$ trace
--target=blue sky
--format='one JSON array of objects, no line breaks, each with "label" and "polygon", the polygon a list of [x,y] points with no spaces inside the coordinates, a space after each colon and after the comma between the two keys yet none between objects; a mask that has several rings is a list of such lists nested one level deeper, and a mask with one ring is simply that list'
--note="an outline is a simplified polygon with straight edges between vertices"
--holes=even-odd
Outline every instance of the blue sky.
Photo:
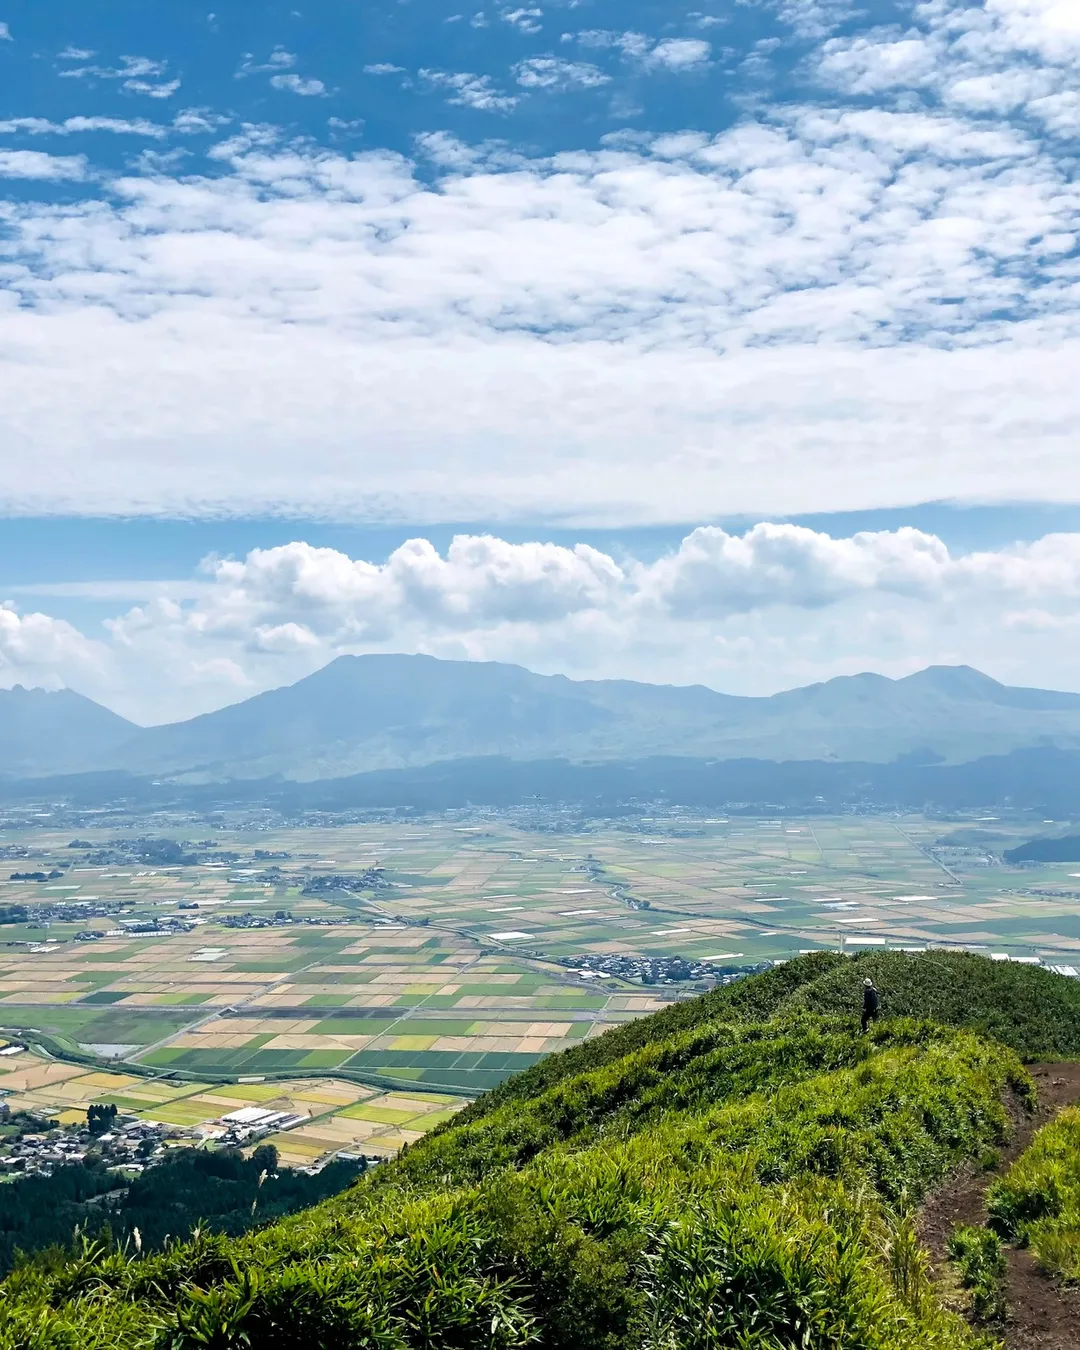
[{"label": "blue sky", "polygon": [[764,0],[676,6],[592,0],[466,8],[426,2],[349,4],[0,3],[0,683],[69,683],[145,721],[184,715],[284,682],[346,650],[425,650],[587,674],[695,681],[752,693],[867,667],[899,675],[931,660],[967,660],[1011,681],[1074,687],[1080,566],[1077,367],[1080,7],[1070,0]]}]

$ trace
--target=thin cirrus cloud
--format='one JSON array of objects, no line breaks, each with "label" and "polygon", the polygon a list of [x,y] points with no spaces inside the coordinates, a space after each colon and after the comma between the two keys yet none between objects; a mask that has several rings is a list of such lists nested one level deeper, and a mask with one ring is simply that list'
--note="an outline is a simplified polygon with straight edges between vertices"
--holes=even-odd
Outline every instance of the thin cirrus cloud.
[{"label": "thin cirrus cloud", "polygon": [[[341,652],[405,650],[455,657],[509,660],[589,677],[623,674],[761,692],[801,676],[813,679],[873,666],[903,674],[941,655],[985,665],[1019,682],[1060,683],[1069,667],[1060,642],[1075,630],[1080,587],[1080,535],[1064,534],[1009,548],[955,555],[937,536],[909,528],[839,537],[795,525],[761,523],[739,536],[716,527],[696,528],[672,553],[653,562],[615,556],[584,544],[512,543],[493,535],[459,535],[442,554],[425,537],[411,539],[378,564],[298,541],[228,560],[208,559],[201,583],[147,586],[148,600],[107,621],[103,638],[95,638],[43,613],[20,614],[10,605],[0,609],[0,679],[72,683],[147,721],[185,715],[306,673]],[[1003,623],[1025,639],[1005,654],[999,642]]]}]

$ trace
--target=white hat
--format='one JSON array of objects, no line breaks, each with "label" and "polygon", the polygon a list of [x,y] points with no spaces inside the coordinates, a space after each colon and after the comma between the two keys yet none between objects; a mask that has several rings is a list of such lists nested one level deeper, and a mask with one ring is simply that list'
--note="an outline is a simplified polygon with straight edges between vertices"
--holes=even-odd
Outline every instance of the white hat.
[{"label": "white hat", "polygon": [[871,978],[868,977],[864,979],[864,985],[870,987],[873,983]]}]

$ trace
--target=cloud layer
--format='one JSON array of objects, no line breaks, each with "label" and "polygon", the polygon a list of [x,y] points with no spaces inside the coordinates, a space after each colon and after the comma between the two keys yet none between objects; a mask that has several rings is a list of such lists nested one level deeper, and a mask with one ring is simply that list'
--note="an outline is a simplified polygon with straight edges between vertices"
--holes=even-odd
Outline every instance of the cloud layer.
[{"label": "cloud layer", "polygon": [[[929,499],[1080,498],[1077,390],[1080,196],[1065,139],[1080,126],[1076,8],[1062,0],[934,0],[899,8],[900,24],[845,23],[846,6],[806,2],[772,6],[803,43],[797,98],[773,96],[767,75],[795,39],[767,38],[743,54],[720,43],[724,23],[699,14],[697,37],[598,27],[556,35],[543,8],[478,12],[470,30],[533,46],[497,73],[431,64],[368,63],[365,84],[425,98],[435,124],[406,154],[368,146],[358,152],[201,108],[165,118],[13,116],[1,126],[0,175],[13,194],[0,208],[0,434],[8,451],[0,510],[92,512],[278,511],[417,521],[518,518],[625,522],[909,503]],[[732,127],[661,134],[627,124],[593,148],[542,155],[499,129],[533,100],[630,99],[638,86],[687,88],[726,69],[739,78],[745,114]],[[268,44],[230,67],[234,89],[260,88],[274,109],[330,103],[337,87],[290,47]],[[173,106],[174,64],[138,55],[106,59],[72,49],[57,76],[64,87],[98,85]],[[142,134],[149,148],[124,171],[107,170],[71,142],[86,134],[116,144]],[[460,138],[437,126],[449,109],[490,120],[492,140]],[[328,117],[341,136],[361,124]]]},{"label": "cloud layer", "polygon": [[610,555],[584,544],[512,543],[491,535],[459,535],[442,554],[426,538],[411,539],[379,564],[299,541],[249,553],[244,559],[207,559],[200,586],[158,586],[156,597],[106,621],[101,637],[89,637],[57,619],[0,607],[0,672],[3,682],[70,683],[141,719],[156,720],[191,714],[299,677],[345,651],[419,651],[455,658],[506,660],[583,677],[629,676],[662,682],[703,683],[734,692],[761,692],[868,668],[900,675],[932,662],[967,661],[1013,682],[1074,688],[1080,619],[1080,534],[1059,534],[1007,549],[955,554],[936,536],[910,528],[859,533],[843,538],[789,524],[761,523],[740,536],[707,526],[690,532],[675,551],[653,562]]}]

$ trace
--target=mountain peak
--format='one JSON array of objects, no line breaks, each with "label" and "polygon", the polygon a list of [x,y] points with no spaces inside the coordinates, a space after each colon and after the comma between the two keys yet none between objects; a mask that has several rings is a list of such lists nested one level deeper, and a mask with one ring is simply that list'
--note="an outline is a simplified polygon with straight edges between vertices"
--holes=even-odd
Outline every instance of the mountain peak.
[{"label": "mountain peak", "polygon": [[1009,687],[969,666],[933,666],[898,680],[867,672],[765,697],[737,697],[696,686],[662,686],[623,681],[585,681],[538,674],[518,665],[388,653],[340,657],[305,679],[187,721],[140,730],[79,695],[18,691],[0,698],[0,749],[9,773],[27,776],[91,768],[160,774],[197,774],[208,780],[282,778],[302,781],[494,756],[512,760],[627,761],[655,755],[717,760],[739,759],[892,762],[912,754],[955,763],[1041,744],[1069,748],[1080,744],[1080,695]]},{"label": "mountain peak", "polygon": [[953,665],[931,665],[896,682],[928,686],[958,696],[986,695],[992,691],[999,692],[1009,687],[971,666],[963,664]]}]

